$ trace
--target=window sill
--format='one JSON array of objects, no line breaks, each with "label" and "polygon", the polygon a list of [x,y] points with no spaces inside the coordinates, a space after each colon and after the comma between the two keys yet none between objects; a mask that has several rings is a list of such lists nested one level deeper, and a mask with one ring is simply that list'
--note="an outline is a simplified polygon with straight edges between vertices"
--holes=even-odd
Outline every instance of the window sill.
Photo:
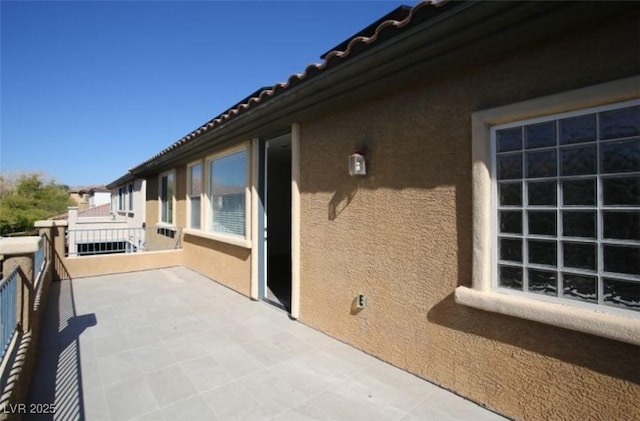
[{"label": "window sill", "polygon": [[486,311],[498,313],[573,330],[603,337],[636,345],[640,345],[640,319],[596,311],[584,308],[542,301],[519,296],[501,293],[494,291],[480,291],[465,287],[458,287],[455,291],[455,299],[456,303]]},{"label": "window sill", "polygon": [[177,228],[175,225],[161,222],[157,223],[155,225],[156,228],[162,228],[174,230],[177,230]]},{"label": "window sill", "polygon": [[195,229],[184,229],[183,233],[187,235],[191,235],[207,239],[225,243],[244,248],[248,249],[252,249],[252,242],[243,238],[239,238],[217,233],[207,232]]}]

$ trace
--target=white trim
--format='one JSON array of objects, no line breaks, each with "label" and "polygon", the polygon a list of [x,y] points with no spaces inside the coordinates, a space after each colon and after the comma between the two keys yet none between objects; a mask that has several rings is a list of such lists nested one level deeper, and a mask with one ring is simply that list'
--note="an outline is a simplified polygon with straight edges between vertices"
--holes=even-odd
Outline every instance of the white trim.
[{"label": "white trim", "polygon": [[[158,201],[158,224],[162,224],[169,227],[174,227],[176,223],[176,198],[177,184],[176,169],[171,169],[173,170],[166,171],[159,174],[158,179],[158,189],[157,193]],[[162,221],[162,202],[161,198],[162,192],[162,178],[169,175],[173,175],[173,190],[171,199],[172,201],[172,223]]]},{"label": "white trim", "polygon": [[203,231],[194,229],[183,229],[183,234],[196,236],[207,239],[225,243],[244,248],[248,249],[252,249],[252,242],[249,240],[243,239],[239,237],[229,235],[225,235],[220,233],[208,232]]},{"label": "white trim", "polygon": [[[571,301],[554,303],[518,295],[510,295],[492,291],[492,230],[493,212],[492,208],[491,153],[490,127],[543,116],[565,113],[640,98],[640,75],[597,85],[477,112],[472,114],[472,169],[473,223],[472,288],[458,287],[455,292],[456,302],[488,311],[492,311],[589,333],[640,345],[640,319],[609,312],[607,307],[599,305],[597,309],[587,309],[582,306],[575,306]],[[621,329],[619,324],[624,324],[625,328]],[[538,315],[536,311],[546,311]],[[587,325],[596,323],[591,328]]]},{"label": "white trim", "polygon": [[187,173],[186,190],[185,194],[186,198],[186,228],[197,229],[192,227],[192,219],[191,221],[192,213],[191,193],[192,177],[191,168],[199,164],[201,168],[200,171],[201,183],[200,190],[201,188],[200,199],[200,230],[203,226],[203,211],[202,211],[204,199],[204,161],[201,159],[195,161],[188,163],[186,171]]},{"label": "white trim", "polygon": [[173,224],[171,224],[160,222],[156,222],[158,223],[154,224],[154,228],[161,228],[170,229],[175,231],[177,230],[177,226]]},{"label": "white trim", "polygon": [[258,225],[259,211],[259,167],[260,161],[259,148],[260,140],[256,138],[251,140],[251,211],[250,215],[251,225],[251,237],[252,244],[257,246],[252,248],[251,259],[251,272],[250,295],[251,299],[255,300],[259,300],[259,255],[258,251],[259,233]]},{"label": "white trim", "polygon": [[26,237],[9,237],[0,239],[0,255],[6,255],[29,254],[34,253],[39,250],[42,240],[40,236],[30,236]]},{"label": "white trim", "polygon": [[34,225],[35,228],[46,228],[57,227],[68,226],[68,220],[41,220],[35,222]]},{"label": "white trim", "polygon": [[458,287],[455,292],[455,299],[456,303],[484,310],[543,323],[625,342],[636,345],[640,345],[640,320],[630,318],[620,315],[588,310],[580,307],[562,303],[552,303],[518,295],[507,294],[496,291],[478,291],[464,287]]},{"label": "white trim", "polygon": [[300,276],[301,272],[300,267],[300,207],[301,203],[299,183],[300,179],[300,124],[294,123],[291,127],[291,254],[292,266],[291,305],[291,317],[298,320],[300,313],[300,285],[301,281]]}]

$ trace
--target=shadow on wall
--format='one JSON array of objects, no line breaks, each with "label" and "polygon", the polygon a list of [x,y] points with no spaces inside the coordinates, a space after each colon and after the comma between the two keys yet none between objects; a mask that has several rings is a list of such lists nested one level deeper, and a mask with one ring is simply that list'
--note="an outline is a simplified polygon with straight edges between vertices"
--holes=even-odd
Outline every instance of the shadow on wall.
[{"label": "shadow on wall", "polygon": [[328,220],[334,220],[350,205],[357,193],[359,185],[358,179],[353,177],[350,179],[337,189],[330,201],[328,207]]},{"label": "shadow on wall", "polygon": [[45,321],[41,331],[37,354],[36,369],[28,399],[29,404],[48,405],[55,404],[56,419],[72,419],[85,420],[85,414],[79,337],[89,327],[97,325],[95,314],[76,315],[72,281],[69,279],[65,281],[52,283],[47,307]]},{"label": "shadow on wall", "polygon": [[[431,308],[427,315],[427,321],[458,331],[480,336],[487,339],[530,351],[610,376],[640,384],[640,366],[638,362],[639,348],[633,345],[597,337],[587,334],[495,313],[483,311],[456,304],[452,294]],[[544,336],[531,333],[545,331]]]}]

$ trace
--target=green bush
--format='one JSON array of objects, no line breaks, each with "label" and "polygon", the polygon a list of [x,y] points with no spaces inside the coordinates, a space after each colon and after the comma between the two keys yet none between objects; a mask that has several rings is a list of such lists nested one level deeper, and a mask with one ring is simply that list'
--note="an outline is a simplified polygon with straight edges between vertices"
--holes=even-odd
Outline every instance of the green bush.
[{"label": "green bush", "polygon": [[27,173],[19,175],[14,179],[4,174],[0,175],[0,235],[5,235],[13,233],[33,230],[34,221],[46,219],[51,216],[64,212],[73,203],[69,197],[68,188],[62,185],[56,184],[53,180],[43,181],[43,175],[36,173]]}]

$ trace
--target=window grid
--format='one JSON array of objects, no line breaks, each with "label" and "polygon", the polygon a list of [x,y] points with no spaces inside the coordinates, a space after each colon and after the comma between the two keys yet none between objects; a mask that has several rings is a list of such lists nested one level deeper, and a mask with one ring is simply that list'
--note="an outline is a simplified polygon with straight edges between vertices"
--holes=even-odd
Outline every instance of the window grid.
[{"label": "window grid", "polygon": [[202,213],[201,208],[203,189],[203,177],[202,162],[195,162],[188,166],[188,186],[187,193],[188,191],[189,210],[188,214],[189,220],[189,227],[193,229],[202,229],[202,222],[201,217]]},{"label": "window grid", "polygon": [[133,192],[134,188],[133,184],[129,184],[128,187],[128,209],[131,213],[133,210]]},{"label": "window grid", "polygon": [[[605,303],[604,278],[613,278],[640,284],[640,274],[629,274],[605,271],[604,258],[604,246],[619,245],[640,246],[640,241],[633,239],[628,240],[605,238],[603,225],[606,211],[610,210],[638,212],[639,207],[635,206],[606,205],[603,196],[603,180],[617,178],[639,176],[640,171],[631,171],[605,174],[601,164],[604,158],[602,152],[603,145],[620,143],[621,141],[638,138],[638,133],[628,136],[602,139],[601,122],[601,113],[608,110],[602,108],[587,110],[571,115],[557,115],[550,118],[519,122],[492,128],[492,142],[495,215],[494,220],[496,246],[494,254],[494,268],[497,272],[497,288],[513,288],[524,292],[538,294],[530,289],[530,270],[545,270],[555,273],[555,291],[552,296],[593,303],[611,305],[620,308],[620,305]],[[590,141],[567,142],[561,145],[561,120],[576,116],[588,116],[594,114],[595,126],[595,139]],[[595,148],[595,170],[585,174],[564,175],[562,165],[564,151],[588,151],[589,146]],[[564,183],[577,180],[595,180],[595,202],[591,205],[577,205],[566,204],[563,192]],[[569,212],[581,212],[593,212],[595,217],[594,238],[569,235],[565,235],[563,216],[568,218]],[[564,244],[594,245],[596,252],[594,269],[565,266]],[[571,275],[595,277],[596,296],[594,301],[565,296],[564,287],[567,282],[566,277]],[[537,177],[530,177],[528,158],[530,153],[555,151],[555,176]],[[530,262],[529,240],[541,240],[554,241],[556,248],[556,266]],[[534,148],[528,148],[527,127],[550,122],[554,125],[555,144]],[[555,211],[555,236],[534,234],[530,232],[530,211]],[[556,206],[531,204],[529,190],[532,182],[552,181],[555,186]],[[500,151],[498,146],[497,131],[502,130],[519,128],[520,146],[515,150]],[[520,177],[509,177],[499,180],[500,157],[516,156],[518,153],[520,158]],[[503,239],[516,239],[521,241],[521,250],[520,263],[509,260],[503,260],[502,243]],[[502,232],[503,217],[506,211],[520,212],[520,234]],[[520,186],[520,205],[501,204],[501,189],[506,185]],[[501,271],[503,267],[521,270],[521,288],[516,285],[500,286]],[[627,104],[608,109],[623,109]]]},{"label": "window grid", "polygon": [[160,219],[161,223],[173,225],[174,221],[174,215],[175,179],[175,174],[174,170],[160,175],[159,191],[159,195]]},{"label": "window grid", "polygon": [[207,169],[207,184],[206,188],[207,196],[207,231],[227,235],[245,238],[247,234],[247,194],[248,172],[248,148],[243,146],[208,157],[205,161]]}]

